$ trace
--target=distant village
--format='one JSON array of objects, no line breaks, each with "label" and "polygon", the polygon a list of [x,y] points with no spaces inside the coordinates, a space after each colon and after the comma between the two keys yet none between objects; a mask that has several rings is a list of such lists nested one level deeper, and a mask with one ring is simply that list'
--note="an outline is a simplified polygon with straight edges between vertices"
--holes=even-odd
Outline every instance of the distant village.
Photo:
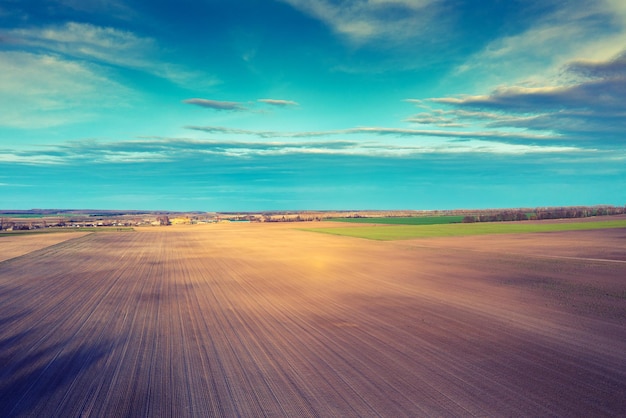
[{"label": "distant village", "polygon": [[[171,213],[164,214],[160,213],[129,214],[123,213],[70,213],[38,213],[34,211],[8,211],[0,212],[0,231],[9,231],[32,230],[47,228],[86,228],[113,227],[124,228],[177,225],[193,225],[232,222],[286,222],[319,221],[332,217],[345,217],[345,214],[333,212],[323,213],[294,213],[290,212],[272,213]],[[350,215],[355,215],[351,211]]]},{"label": "distant village", "polygon": [[219,222],[219,217],[210,215],[179,215],[173,216],[162,214],[157,215],[148,213],[143,215],[131,214],[82,214],[45,214],[3,213],[0,217],[0,230],[8,231],[33,230],[47,228],[89,228],[110,227],[127,228],[147,226],[162,226],[186,224],[195,224]]},{"label": "distant village", "polygon": [[592,206],[552,207],[504,209],[489,209],[471,210],[467,209],[445,210],[377,210],[327,211],[279,211],[252,213],[243,212],[190,212],[186,213],[176,212],[106,211],[41,209],[23,210],[0,210],[0,231],[13,231],[34,230],[48,228],[125,228],[204,224],[231,222],[308,222],[322,221],[337,218],[417,217],[448,216],[461,216],[464,223],[580,218],[595,216],[617,215],[626,214],[626,207],[606,205]]}]

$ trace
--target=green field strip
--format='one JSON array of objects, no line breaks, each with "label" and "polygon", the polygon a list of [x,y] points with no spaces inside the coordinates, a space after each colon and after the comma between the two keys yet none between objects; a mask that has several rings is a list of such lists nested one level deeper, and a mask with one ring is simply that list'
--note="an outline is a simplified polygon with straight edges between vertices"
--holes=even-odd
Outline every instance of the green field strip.
[{"label": "green field strip", "polygon": [[344,218],[331,218],[327,221],[338,222],[352,223],[373,224],[407,225],[435,225],[442,224],[461,223],[464,217],[462,216],[429,216],[425,217],[378,217]]},{"label": "green field strip", "polygon": [[302,230],[336,235],[386,241],[419,238],[465,236],[478,235],[528,233],[541,232],[571,231],[605,229],[626,228],[626,220],[614,220],[610,221],[568,223],[557,223],[535,224],[521,222],[517,223],[479,223],[457,224],[427,225],[394,225],[351,227],[345,228],[341,227],[333,228],[311,228]]}]

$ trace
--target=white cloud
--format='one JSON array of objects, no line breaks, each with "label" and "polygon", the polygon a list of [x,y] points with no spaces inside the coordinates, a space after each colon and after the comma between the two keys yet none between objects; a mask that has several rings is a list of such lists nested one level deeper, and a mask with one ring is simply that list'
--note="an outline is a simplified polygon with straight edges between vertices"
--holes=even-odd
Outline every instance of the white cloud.
[{"label": "white cloud", "polygon": [[34,165],[56,165],[63,164],[67,161],[61,157],[47,154],[44,152],[36,154],[22,155],[6,152],[2,152],[0,155],[0,162],[5,163],[21,164]]},{"label": "white cloud", "polygon": [[274,106],[281,107],[296,106],[300,106],[297,102],[289,100],[275,99],[259,99],[256,101],[260,102]]},{"label": "white cloud", "polygon": [[420,114],[406,121],[419,123],[426,122],[452,123],[462,119],[472,121],[484,128],[511,129],[524,129],[536,132],[553,132],[555,136],[572,140],[584,140],[589,143],[602,144],[623,143],[626,126],[626,106],[624,100],[626,96],[626,51],[606,61],[576,61],[564,66],[562,78],[567,81],[539,87],[501,86],[487,95],[469,95],[428,99],[432,103],[439,104],[454,108],[449,110],[434,109]]},{"label": "white cloud", "polygon": [[539,20],[527,30],[511,36],[495,39],[457,68],[455,75],[466,78],[471,76],[478,80],[477,85],[479,89],[492,88],[496,85],[504,83],[517,83],[540,84],[558,79],[560,70],[568,62],[578,59],[606,60],[618,54],[626,44],[626,9],[620,0],[610,1],[561,3],[561,8]]},{"label": "white cloud", "polygon": [[19,44],[44,48],[72,56],[92,59],[98,61],[121,66],[138,67],[146,65],[145,60],[146,53],[154,50],[156,46],[154,40],[137,36],[130,32],[108,27],[100,27],[83,23],[69,22],[64,25],[41,28],[19,29],[8,31],[8,35]]},{"label": "white cloud", "polygon": [[171,158],[167,154],[155,151],[156,152],[144,152],[122,151],[105,151],[101,151],[101,155],[97,155],[94,162],[99,163],[128,163],[151,162],[162,162],[171,161]]},{"label": "white cloud", "polygon": [[105,107],[123,106],[132,94],[127,88],[111,80],[98,68],[85,63],[65,60],[55,55],[39,55],[15,51],[2,51],[0,57],[0,125],[19,128],[41,128],[90,119],[93,110]]},{"label": "white cloud", "polygon": [[184,87],[204,88],[220,83],[216,78],[198,71],[190,71],[178,65],[159,59],[162,52],[156,42],[150,38],[138,36],[131,32],[109,27],[102,27],[84,23],[70,22],[63,25],[24,29],[14,29],[6,32],[5,36],[9,42],[19,46],[42,49],[71,58],[90,61],[98,64],[116,66],[143,71],[168,80]]},{"label": "white cloud", "polygon": [[[427,25],[437,16],[439,0],[353,0],[337,2],[326,0],[282,0],[295,8],[323,22],[339,35],[358,44],[379,39],[398,41],[419,37],[427,30],[431,32],[433,28]],[[438,23],[443,27],[443,20]]]}]

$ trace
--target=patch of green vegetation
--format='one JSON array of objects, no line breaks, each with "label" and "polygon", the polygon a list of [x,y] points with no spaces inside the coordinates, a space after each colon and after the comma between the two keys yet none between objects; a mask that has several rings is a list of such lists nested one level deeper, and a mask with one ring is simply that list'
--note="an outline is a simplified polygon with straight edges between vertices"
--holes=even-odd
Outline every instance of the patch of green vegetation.
[{"label": "patch of green vegetation", "polygon": [[435,225],[442,224],[461,223],[463,219],[463,216],[429,216],[427,217],[373,217],[351,218],[330,218],[328,221],[354,223],[360,223],[400,225]]},{"label": "patch of green vegetation", "polygon": [[397,240],[419,238],[463,236],[495,234],[529,233],[538,232],[569,231],[615,228],[626,228],[626,220],[615,220],[611,221],[584,222],[550,223],[529,223],[525,222],[513,223],[471,223],[431,225],[395,225],[329,228],[317,228],[305,229],[309,231],[376,240]]}]

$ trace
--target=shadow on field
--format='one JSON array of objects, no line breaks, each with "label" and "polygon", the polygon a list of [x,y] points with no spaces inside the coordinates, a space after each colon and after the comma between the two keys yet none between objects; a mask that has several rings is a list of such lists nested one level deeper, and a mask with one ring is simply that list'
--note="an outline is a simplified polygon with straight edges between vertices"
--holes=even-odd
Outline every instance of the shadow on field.
[{"label": "shadow on field", "polygon": [[[103,358],[113,349],[114,345],[109,340],[95,344],[84,344],[76,346],[69,339],[52,345],[41,344],[42,348],[33,349],[27,346],[22,349],[19,343],[35,331],[30,330],[16,333],[0,340],[0,415],[5,417],[29,416],[46,407],[41,403],[45,403],[58,393],[57,397],[66,397],[71,398],[68,393],[75,384],[78,390],[84,389],[84,380],[80,378],[95,364]],[[55,415],[54,411],[45,411],[45,415]],[[57,401],[53,403],[56,407],[63,402]]]},{"label": "shadow on field", "polygon": [[32,333],[32,331],[22,331],[13,333],[13,335],[7,335],[7,331],[13,323],[26,316],[30,313],[28,312],[25,312],[8,316],[0,318],[0,382],[4,381],[1,378],[5,375],[5,371],[9,366],[9,356],[8,352],[10,352],[12,348],[19,344],[26,336]]},{"label": "shadow on field", "polygon": [[19,314],[15,314],[7,317],[0,318],[0,330],[4,329],[9,325],[18,320],[26,316],[31,312],[29,311],[25,312],[23,312]]}]

